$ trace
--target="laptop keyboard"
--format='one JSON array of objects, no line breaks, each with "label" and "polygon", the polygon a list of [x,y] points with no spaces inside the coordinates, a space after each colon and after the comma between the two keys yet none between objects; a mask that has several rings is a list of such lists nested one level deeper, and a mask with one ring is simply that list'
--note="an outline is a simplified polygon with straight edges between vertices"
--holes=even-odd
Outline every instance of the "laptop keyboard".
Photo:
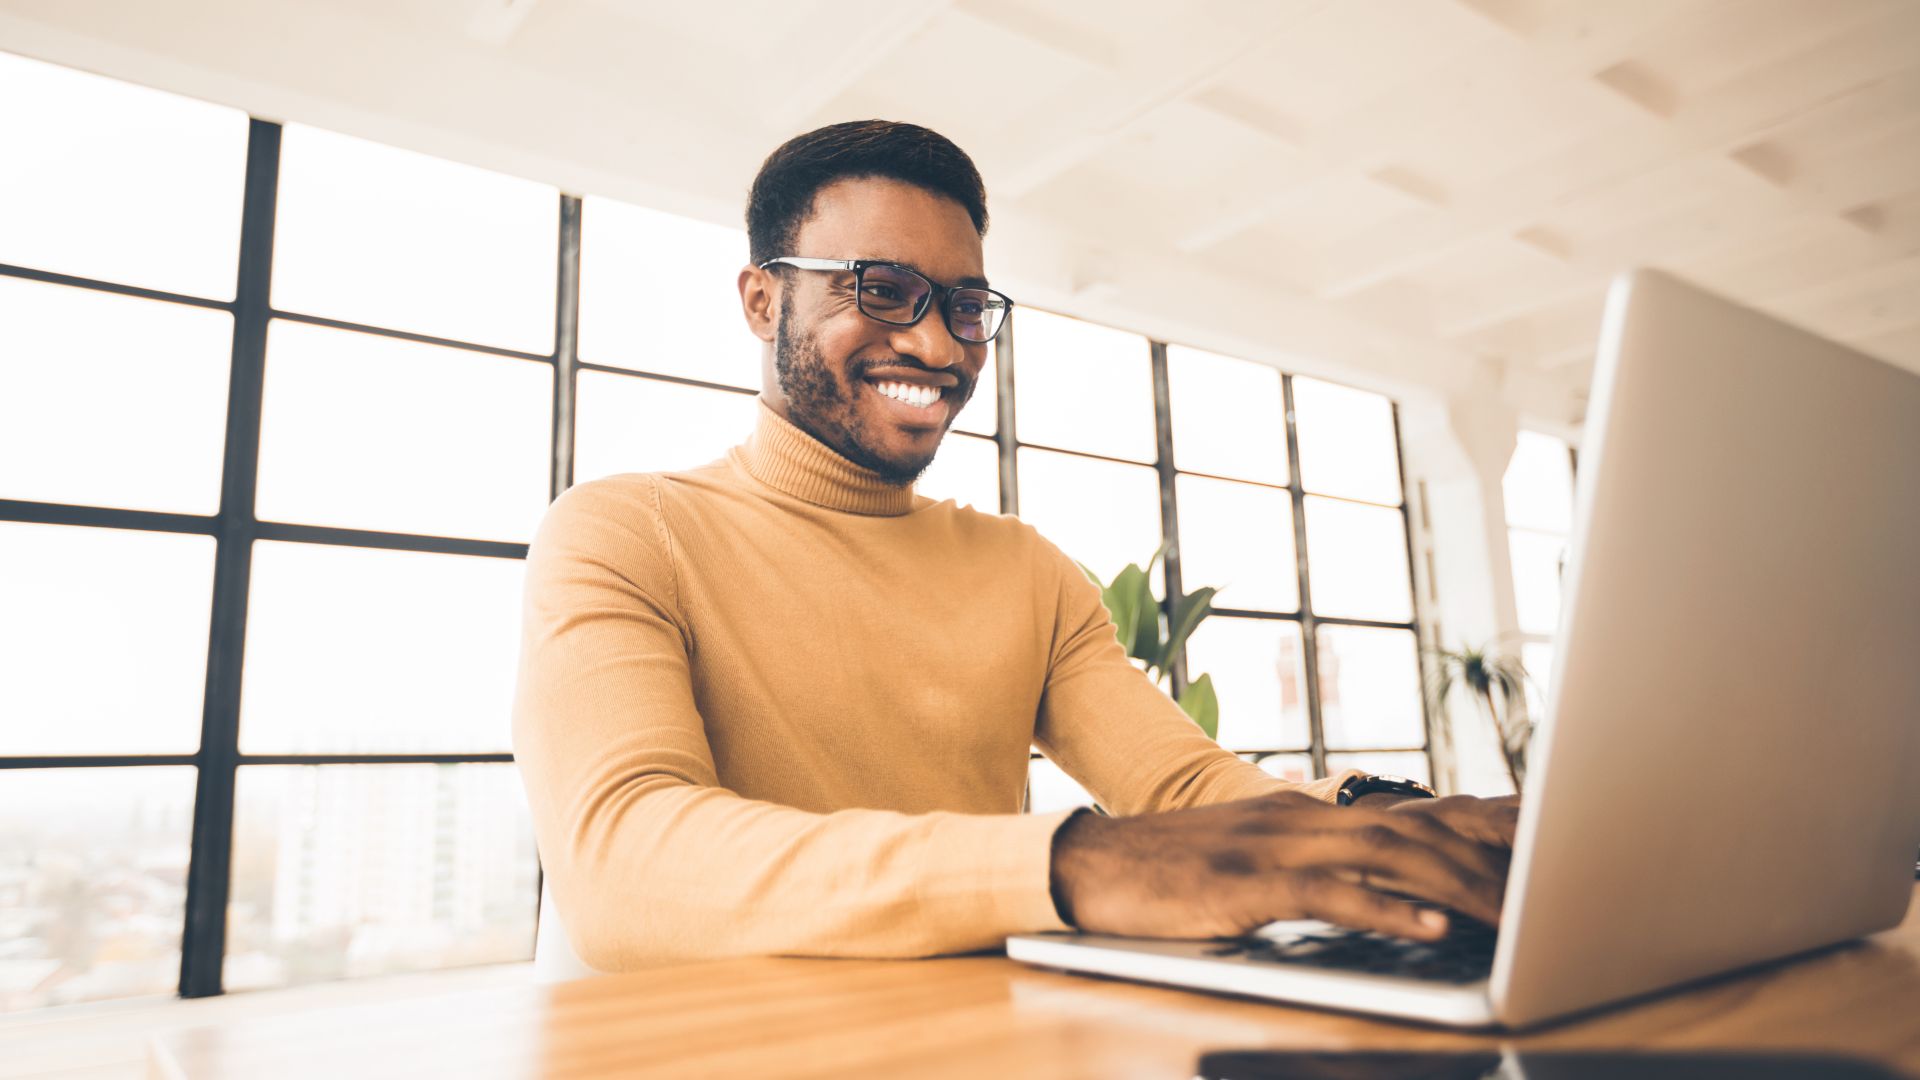
[{"label": "laptop keyboard", "polygon": [[1238,939],[1208,950],[1208,955],[1257,963],[1291,964],[1370,974],[1406,977],[1456,984],[1467,984],[1490,978],[1497,935],[1496,929],[1464,916],[1454,915],[1448,935],[1436,942],[1418,942],[1365,931],[1335,927],[1278,940],[1256,935]]}]

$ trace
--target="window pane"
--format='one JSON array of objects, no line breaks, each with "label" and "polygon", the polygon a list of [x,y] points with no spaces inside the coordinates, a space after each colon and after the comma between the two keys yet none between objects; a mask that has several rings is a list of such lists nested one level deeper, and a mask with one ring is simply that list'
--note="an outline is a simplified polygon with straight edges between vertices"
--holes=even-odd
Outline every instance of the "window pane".
[{"label": "window pane", "polygon": [[547,503],[550,483],[552,370],[545,364],[278,320],[270,328],[264,394],[257,512],[261,519],[386,531],[517,541],[528,540]]},{"label": "window pane", "polygon": [[212,515],[218,510],[233,319],[225,312],[0,277],[0,497]]},{"label": "window pane", "polygon": [[1314,611],[1322,615],[1390,621],[1410,621],[1412,600],[1404,524],[1399,510],[1309,496],[1305,503],[1309,578]]},{"label": "window pane", "polygon": [[277,542],[255,544],[245,657],[241,749],[254,754],[509,752],[509,713],[518,658],[520,599],[524,565],[520,560]]},{"label": "window pane", "polygon": [[694,469],[723,457],[729,448],[744,443],[753,431],[759,408],[756,396],[601,372],[581,371],[578,380],[574,475],[576,482],[622,473]]},{"label": "window pane", "polygon": [[1514,793],[1514,787],[1500,748],[1500,738],[1482,704],[1473,700],[1458,700],[1456,694],[1449,702],[1450,733],[1453,755],[1452,769],[1456,793],[1488,797]]},{"label": "window pane", "polygon": [[1428,755],[1423,751],[1380,753],[1331,753],[1327,755],[1329,775],[1337,775],[1346,769],[1358,769],[1368,773],[1401,776],[1431,784],[1431,771]]},{"label": "window pane", "polygon": [[989,436],[997,434],[998,416],[996,342],[989,344],[986,362],[981,371],[972,396],[954,420],[951,429]]},{"label": "window pane", "polygon": [[1522,431],[1503,479],[1506,520],[1509,525],[1565,534],[1571,530],[1573,487],[1570,455],[1566,444],[1559,439],[1537,433]]},{"label": "window pane", "polygon": [[1561,573],[1567,546],[1565,537],[1512,528],[1509,532],[1509,552],[1514,577],[1516,609],[1520,630],[1525,633],[1552,634],[1556,632],[1559,618]]},{"label": "window pane", "polygon": [[1299,624],[1291,621],[1250,619],[1215,616],[1204,621],[1189,639],[1187,647],[1187,677],[1191,680],[1210,673],[1220,702],[1219,744],[1233,750],[1283,749],[1307,746],[1310,740],[1304,700],[1305,668]]},{"label": "window pane", "polygon": [[553,351],[560,196],[552,187],[317,129],[290,124],[283,131],[274,250],[272,297],[276,309],[544,354]]},{"label": "window pane", "polygon": [[167,995],[177,991],[196,771],[190,767],[123,767],[0,772],[0,980],[0,1013],[57,1004],[146,995]]},{"label": "window pane", "polygon": [[1150,346],[1144,337],[1085,322],[1024,308],[1012,319],[1017,361],[1017,427],[1020,440],[1148,463],[1157,460]]},{"label": "window pane", "polygon": [[199,748],[215,554],[212,537],[111,529],[0,522],[0,756],[191,753]]},{"label": "window pane", "polygon": [[1284,419],[1284,402],[1280,372],[1271,367],[1180,346],[1167,347],[1172,431],[1175,460],[1182,469],[1284,485],[1289,482]]},{"label": "window pane", "polygon": [[1186,592],[1210,585],[1221,589],[1214,606],[1288,612],[1298,608],[1298,574],[1290,497],[1287,491],[1181,474],[1176,479],[1180,540],[1181,578]]},{"label": "window pane", "polygon": [[0,100],[14,105],[0,110],[0,193],[0,261],[73,275],[222,300],[234,297],[249,122],[245,113],[0,52]]},{"label": "window pane", "polygon": [[1259,756],[1257,763],[1265,771],[1281,779],[1296,783],[1304,783],[1314,779],[1311,757],[1304,754],[1269,754]]},{"label": "window pane", "polygon": [[1537,721],[1544,721],[1546,714],[1546,704],[1552,681],[1556,647],[1550,642],[1524,642],[1521,647],[1522,661],[1528,674],[1527,687],[1527,699],[1531,717]]},{"label": "window pane", "polygon": [[1328,748],[1375,748],[1420,747],[1426,742],[1421,702],[1421,683],[1415,635],[1410,631],[1331,625],[1319,627],[1317,657],[1323,730]]},{"label": "window pane", "polygon": [[1017,456],[1020,516],[1074,559],[1088,566],[1106,582],[1129,563],[1145,565],[1161,543],[1157,472],[1149,467],[1128,465],[1021,447]]},{"label": "window pane", "polygon": [[1042,757],[1031,760],[1029,772],[1029,813],[1043,814],[1065,809],[1095,805],[1094,799],[1082,786],[1052,762]]},{"label": "window pane", "polygon": [[276,987],[333,979],[527,959],[532,955],[537,887],[534,846],[522,789],[512,764],[243,766],[238,773],[224,982],[228,990]]},{"label": "window pane", "polygon": [[982,513],[999,514],[998,445],[991,440],[949,433],[942,442],[934,461],[916,484],[919,493],[938,500],[953,499],[961,506],[970,505]]},{"label": "window pane", "polygon": [[1307,491],[1392,505],[1402,502],[1398,452],[1391,401],[1381,395],[1296,376],[1293,387],[1303,486]]},{"label": "window pane", "polygon": [[748,244],[743,230],[715,225],[610,200],[590,197],[584,201],[582,215],[580,355],[584,361],[757,389],[761,382],[761,343],[747,328],[737,285],[738,275],[748,262]]}]

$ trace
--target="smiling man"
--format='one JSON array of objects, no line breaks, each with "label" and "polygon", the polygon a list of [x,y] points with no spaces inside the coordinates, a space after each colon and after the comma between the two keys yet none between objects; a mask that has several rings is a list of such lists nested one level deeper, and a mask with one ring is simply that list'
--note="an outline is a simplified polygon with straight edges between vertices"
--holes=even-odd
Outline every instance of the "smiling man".
[{"label": "smiling man", "polygon": [[[1436,900],[1478,919],[1496,920],[1515,811],[1509,800],[1409,799],[1405,787],[1352,772],[1301,786],[1281,782],[1212,743],[1126,658],[1097,590],[1060,551],[1021,521],[925,498],[911,488],[977,385],[989,342],[1013,305],[987,285],[982,243],[988,222],[983,183],[969,158],[944,137],[912,125],[873,121],[828,126],[790,141],[768,157],[752,187],[747,214],[751,255],[737,282],[747,327],[763,342],[763,388],[756,430],[721,460],[689,472],[622,475],[575,486],[553,504],[530,550],[514,742],[551,891],[577,952],[607,972],[665,959],[751,954],[916,956],[997,946],[1008,934],[1071,927],[1164,937],[1227,934],[1302,915],[1429,939],[1445,929],[1374,886]],[[1031,743],[1078,778],[1114,816],[1020,813]]]}]

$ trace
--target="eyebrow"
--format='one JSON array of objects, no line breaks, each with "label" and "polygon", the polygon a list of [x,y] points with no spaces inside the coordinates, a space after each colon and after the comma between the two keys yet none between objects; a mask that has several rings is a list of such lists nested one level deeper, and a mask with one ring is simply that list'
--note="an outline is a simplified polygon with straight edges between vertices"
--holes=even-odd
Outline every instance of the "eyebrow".
[{"label": "eyebrow", "polygon": [[909,269],[938,284],[964,288],[990,288],[987,278],[976,276],[963,277],[952,283],[941,282],[939,278],[914,263],[902,259],[880,256],[866,258],[864,261],[883,262],[890,263]]}]

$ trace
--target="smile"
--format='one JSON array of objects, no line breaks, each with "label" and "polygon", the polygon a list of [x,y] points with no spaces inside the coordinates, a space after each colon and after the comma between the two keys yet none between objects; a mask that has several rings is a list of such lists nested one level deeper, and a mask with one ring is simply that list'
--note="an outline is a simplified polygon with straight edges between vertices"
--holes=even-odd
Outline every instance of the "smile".
[{"label": "smile", "polygon": [[937,387],[916,385],[895,381],[875,381],[871,383],[881,395],[898,402],[919,408],[928,408],[940,400],[943,391]]}]

